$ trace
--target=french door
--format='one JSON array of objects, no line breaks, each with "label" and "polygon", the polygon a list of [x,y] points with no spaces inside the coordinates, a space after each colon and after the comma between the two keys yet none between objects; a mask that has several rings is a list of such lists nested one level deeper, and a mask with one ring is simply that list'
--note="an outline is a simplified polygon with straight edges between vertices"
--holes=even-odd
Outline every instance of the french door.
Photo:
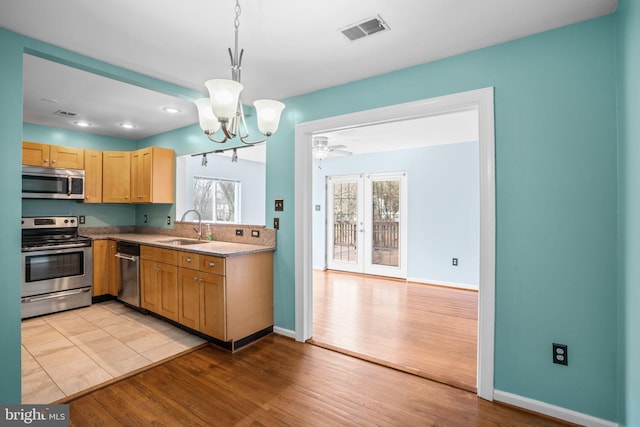
[{"label": "french door", "polygon": [[400,278],[406,278],[407,216],[407,196],[406,173],[365,174],[327,177],[327,265],[329,269]]}]

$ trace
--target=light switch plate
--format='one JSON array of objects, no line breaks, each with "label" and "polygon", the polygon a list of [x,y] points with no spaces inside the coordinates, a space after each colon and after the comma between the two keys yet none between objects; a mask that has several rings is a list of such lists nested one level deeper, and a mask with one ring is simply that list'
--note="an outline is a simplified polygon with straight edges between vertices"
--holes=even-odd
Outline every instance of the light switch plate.
[{"label": "light switch plate", "polygon": [[275,211],[283,211],[284,209],[284,200],[282,199],[275,199],[275,201],[274,205]]}]

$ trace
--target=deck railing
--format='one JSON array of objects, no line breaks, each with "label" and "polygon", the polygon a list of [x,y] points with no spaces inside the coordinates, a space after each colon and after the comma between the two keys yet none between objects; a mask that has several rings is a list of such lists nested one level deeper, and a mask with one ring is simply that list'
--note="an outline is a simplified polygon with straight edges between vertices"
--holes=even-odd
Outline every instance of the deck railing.
[{"label": "deck railing", "polygon": [[[398,249],[399,223],[396,221],[374,221],[373,226],[373,248],[383,248]],[[339,246],[349,246],[356,247],[358,241],[357,236],[358,230],[356,221],[337,221],[334,225],[334,245]]]}]

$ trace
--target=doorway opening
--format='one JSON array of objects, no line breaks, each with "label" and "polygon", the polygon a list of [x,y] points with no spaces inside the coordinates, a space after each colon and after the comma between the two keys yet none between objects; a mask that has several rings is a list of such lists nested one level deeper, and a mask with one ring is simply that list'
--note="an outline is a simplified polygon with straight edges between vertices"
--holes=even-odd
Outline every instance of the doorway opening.
[{"label": "doorway opening", "polygon": [[493,400],[493,369],[495,262],[495,198],[494,151],[493,87],[452,95],[340,116],[299,124],[296,128],[295,156],[296,160],[296,256],[296,340],[304,341],[312,337],[313,286],[312,209],[312,136],[323,131],[354,128],[367,124],[388,123],[461,111],[475,108],[478,112],[479,127],[480,213],[480,258],[478,318],[478,348],[477,391],[479,396],[489,400]]}]

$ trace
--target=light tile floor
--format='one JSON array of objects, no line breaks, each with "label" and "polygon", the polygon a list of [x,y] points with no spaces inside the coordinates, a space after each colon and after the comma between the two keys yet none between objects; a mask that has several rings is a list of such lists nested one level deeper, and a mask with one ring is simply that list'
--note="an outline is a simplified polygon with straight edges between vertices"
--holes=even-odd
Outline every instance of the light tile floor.
[{"label": "light tile floor", "polygon": [[52,402],[171,356],[201,344],[204,340],[150,315],[145,315],[127,307],[116,301],[108,301],[88,307],[22,321],[22,402],[43,404]]}]

